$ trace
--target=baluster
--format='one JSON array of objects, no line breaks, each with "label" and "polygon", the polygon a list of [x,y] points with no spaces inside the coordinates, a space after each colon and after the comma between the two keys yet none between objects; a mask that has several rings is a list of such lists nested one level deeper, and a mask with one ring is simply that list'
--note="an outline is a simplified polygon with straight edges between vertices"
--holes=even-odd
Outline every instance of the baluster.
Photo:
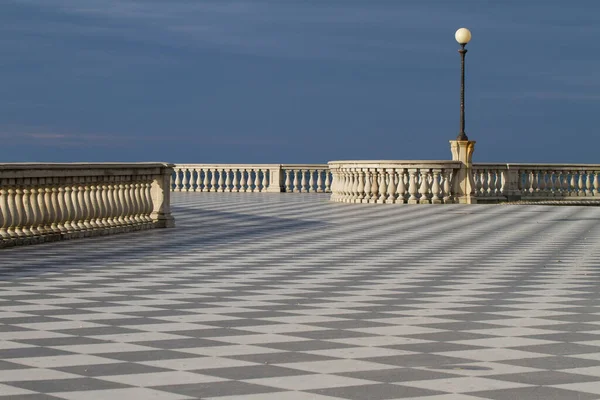
[{"label": "baluster", "polygon": [[484,169],[480,171],[480,180],[481,184],[480,195],[483,196],[487,196],[488,194],[489,184],[487,178],[487,170]]},{"label": "baluster", "polygon": [[324,186],[325,184],[324,192],[326,193],[331,192],[331,180],[330,173],[329,169],[326,169],[325,172],[325,179]]},{"label": "baluster", "polygon": [[591,196],[593,195],[592,190],[592,186],[591,173],[588,171],[584,171],[586,183],[585,181],[585,196]]},{"label": "baluster", "polygon": [[8,240],[12,236],[8,233],[8,229],[12,224],[12,220],[9,208],[8,201],[8,189],[5,187],[8,185],[7,180],[0,179],[0,240]]},{"label": "baluster", "polygon": [[594,189],[594,196],[596,197],[600,196],[600,180],[599,173],[598,171],[594,171],[594,181],[593,185]]},{"label": "baluster", "polygon": [[455,202],[453,200],[453,199],[451,191],[451,178],[452,170],[443,169],[442,171],[443,181],[443,202],[446,204]]},{"label": "baluster", "polygon": [[99,208],[98,204],[96,200],[97,198],[97,177],[89,177],[90,185],[89,183],[90,207],[90,224],[93,229],[97,230],[100,226],[97,222],[98,217],[99,213]]},{"label": "baluster", "polygon": [[417,193],[418,195],[417,179],[416,175],[417,173],[417,169],[408,169],[408,192],[409,196],[408,200],[408,204],[418,204],[418,200]]},{"label": "baluster", "polygon": [[7,190],[7,200],[9,213],[11,217],[10,222],[7,228],[7,232],[10,238],[18,238],[18,235],[16,231],[16,227],[19,226],[20,221],[20,217],[17,210],[16,191],[15,180],[13,179],[9,186]]},{"label": "baluster", "polygon": [[325,172],[326,175],[326,170],[318,170],[316,171],[317,177],[316,185],[317,191],[317,193],[324,193],[325,191],[323,187],[323,181],[322,176]]},{"label": "baluster", "polygon": [[396,170],[398,175],[397,182],[396,192],[397,194],[397,198],[396,202],[402,204],[406,203],[407,197],[406,175],[406,171],[403,167]]},{"label": "baluster", "polygon": [[263,179],[262,180],[262,191],[266,191],[269,185],[269,180],[268,173],[269,175],[268,169],[263,169],[265,170],[262,170]]},{"label": "baluster", "polygon": [[[66,186],[62,181],[58,183],[57,203],[60,213],[60,217],[57,222],[57,226],[61,233],[69,231],[65,225],[66,215],[66,204],[65,193]],[[60,178],[61,181],[64,179]]]},{"label": "baluster", "polygon": [[65,227],[66,231],[71,232],[75,230],[72,222],[74,213],[73,197],[73,189],[72,184],[73,178],[65,178],[64,199],[65,206],[63,220],[64,220],[63,225]]},{"label": "baluster", "polygon": [[123,195],[124,193],[124,199],[126,207],[124,218],[127,225],[132,225],[133,221],[132,219],[133,209],[133,205],[131,200],[130,191],[130,184],[128,181],[128,177],[124,176],[123,179],[124,190]]},{"label": "baluster", "polygon": [[431,171],[428,169],[420,169],[421,180],[421,184],[419,190],[420,195],[419,204],[426,204],[430,203],[430,188],[429,184],[431,176]]},{"label": "baluster", "polygon": [[501,196],[505,196],[507,192],[507,182],[508,174],[506,170],[501,170],[500,173],[501,182],[500,180],[500,186],[498,189],[498,195]]},{"label": "baluster", "polygon": [[114,227],[117,223],[115,219],[117,212],[115,202],[115,196],[114,177],[108,177],[106,184],[107,188],[106,195],[106,205],[107,211],[106,209],[107,216],[106,221],[109,227]]},{"label": "baluster", "polygon": [[316,192],[318,191],[316,187],[315,186],[315,182],[314,177],[315,171],[311,170],[308,170],[309,178],[308,186],[307,188],[307,192]]},{"label": "baluster", "polygon": [[210,191],[210,187],[209,174],[210,170],[207,168],[200,168],[199,171],[199,175],[201,172],[203,176],[201,192],[208,192]]},{"label": "baluster", "polygon": [[576,175],[575,171],[569,171],[570,179],[568,191],[569,191],[569,196],[577,196],[577,184]]},{"label": "baluster", "polygon": [[175,191],[181,192],[182,190],[182,183],[181,176],[180,176],[183,170],[180,168],[176,168],[175,171],[176,176],[175,183]]},{"label": "baluster", "polygon": [[554,170],[550,170],[549,172],[548,170],[548,180],[546,189],[548,197],[552,197],[556,196],[556,180],[557,178]]},{"label": "baluster", "polygon": [[392,204],[396,202],[396,191],[397,187],[396,176],[396,170],[393,168],[388,170],[389,178],[388,184],[387,187],[387,196],[386,203]]},{"label": "baluster", "polygon": [[[190,191],[198,192],[201,191],[201,177],[200,170],[194,167],[193,166],[190,170],[190,176],[191,180],[190,185]],[[142,188],[142,186],[139,187]]]},{"label": "baluster", "polygon": [[348,184],[348,172],[345,168],[340,168],[339,173],[339,181],[337,185],[339,193],[339,197],[342,202],[347,202],[348,198],[347,188]]},{"label": "baluster", "polygon": [[[146,193],[146,184],[149,177],[145,175],[140,177],[139,197],[140,209],[140,222],[142,226],[145,226],[148,222],[146,218],[146,211],[148,207]],[[198,184],[197,189],[198,190],[200,186]],[[199,175],[199,171],[197,170],[197,171]]]},{"label": "baluster", "polygon": [[84,182],[84,189],[83,193],[85,205],[85,210],[84,219],[83,223],[88,230],[92,230],[94,227],[91,222],[93,215],[93,208],[91,200],[91,186],[89,182],[89,178],[87,177],[82,179]]},{"label": "baluster", "polygon": [[152,178],[153,177],[149,176],[149,181],[147,181],[145,187],[146,203],[146,207],[147,207],[145,211],[146,220],[149,225],[153,225],[153,220],[151,215],[153,211],[154,207],[152,197]]},{"label": "baluster", "polygon": [[357,177],[358,181],[357,186],[357,191],[356,202],[359,203],[364,202],[365,196],[365,173],[363,169],[359,167],[358,171],[358,175]]},{"label": "baluster", "polygon": [[481,179],[481,174],[479,170],[476,170],[473,175],[474,185],[474,196],[479,197],[481,196],[482,189],[483,187]]},{"label": "baluster", "polygon": [[[140,205],[138,201],[139,199],[139,183],[136,176],[132,176],[133,181],[128,185],[130,186],[129,190],[131,203],[130,218],[131,223],[135,226],[139,225],[141,223],[140,216]],[[192,183],[192,171],[190,171],[190,191],[193,191]]]},{"label": "baluster", "polygon": [[386,203],[387,197],[388,195],[387,190],[388,192],[387,175],[387,170],[384,168],[382,168],[378,178],[379,183],[378,188],[379,196],[376,202],[382,204]]},{"label": "baluster", "polygon": [[229,168],[228,169],[224,169],[223,172],[225,176],[225,181],[224,185],[225,185],[222,191],[223,192],[232,192],[231,181],[231,173],[233,173],[233,170]]},{"label": "baluster", "polygon": [[349,193],[350,202],[355,203],[358,197],[358,185],[359,187],[358,176],[357,171],[354,169],[349,169],[348,172],[349,172],[350,184],[350,189],[349,187],[350,195]]},{"label": "baluster", "polygon": [[25,219],[25,213],[23,203],[23,189],[19,183],[15,188],[14,198],[15,206],[15,214],[17,223],[14,227],[14,231],[17,237],[23,237],[26,235],[23,231],[23,226]]},{"label": "baluster", "polygon": [[290,174],[290,170],[285,170],[285,177],[286,175],[284,186],[285,184],[285,191],[289,193],[292,192],[293,192],[293,186],[291,186]]},{"label": "baluster", "polygon": [[124,202],[123,186],[120,181],[122,177],[115,177],[115,204],[117,213],[115,217],[117,224],[120,228],[121,226],[125,225],[125,221],[124,216],[126,212],[126,205]]},{"label": "baluster", "polygon": [[133,175],[130,177],[126,177],[127,182],[126,185],[126,195],[129,207],[129,211],[128,222],[131,226],[136,224],[135,216],[136,214],[136,203],[134,195],[135,195],[135,183],[129,180],[134,179]]},{"label": "baluster", "polygon": [[577,195],[580,197],[585,196],[583,176],[583,171],[578,171],[578,176]]},{"label": "baluster", "polygon": [[441,169],[433,169],[432,173],[433,175],[433,182],[431,190],[432,193],[431,198],[431,204],[441,204],[443,197],[443,193],[442,185],[440,185],[441,173]]},{"label": "baluster", "polygon": [[530,195],[534,197],[537,187],[537,175],[536,171],[532,170],[528,171],[529,177],[529,186],[528,190]]},{"label": "baluster", "polygon": [[81,206],[78,201],[79,191],[77,183],[75,181],[79,178],[72,178],[68,184],[71,190],[70,195],[71,198],[69,202],[71,206],[70,225],[70,229],[74,231],[78,231],[81,229],[79,224],[82,219]]},{"label": "baluster", "polygon": [[225,169],[222,169],[218,171],[219,175],[218,182],[218,192],[225,192]]},{"label": "baluster", "polygon": [[380,195],[379,188],[379,179],[380,173],[377,168],[374,168],[371,175],[371,203],[377,203],[378,200],[381,194]]},{"label": "baluster", "polygon": [[495,176],[495,186],[492,191],[494,196],[501,196],[503,192],[502,188],[504,184],[502,180],[503,174],[504,173],[500,170],[495,170],[494,174]]},{"label": "baluster", "polygon": [[546,171],[542,170],[541,170],[536,174],[538,175],[538,179],[536,193],[541,196],[545,196],[546,182]]},{"label": "baluster", "polygon": [[556,177],[555,188],[556,192],[555,196],[563,196],[564,179],[563,172],[562,170],[557,170],[559,171],[556,171],[557,176]]},{"label": "baluster", "polygon": [[44,201],[46,206],[47,214],[48,212],[46,223],[44,229],[47,234],[52,234],[55,232],[53,226],[52,226],[55,220],[56,216],[56,212],[54,208],[53,197],[53,178],[49,177],[45,179],[46,185],[44,192]]},{"label": "baluster", "polygon": [[40,183],[41,178],[31,179],[32,184],[30,188],[30,202],[32,210],[32,219],[30,229],[33,235],[39,236],[43,233],[39,229],[42,222],[42,216],[39,201],[38,195],[41,188]]},{"label": "baluster", "polygon": [[35,202],[37,206],[36,229],[39,233],[40,236],[46,234],[45,226],[47,221],[47,215],[46,206],[44,198],[45,192],[45,178],[38,178],[37,181],[36,200]]},{"label": "baluster", "polygon": [[496,183],[495,179],[497,179],[497,176],[495,176],[492,169],[488,169],[490,170],[487,170],[487,180],[488,186],[486,195],[490,197],[494,196],[495,194]]},{"label": "baluster", "polygon": [[28,237],[33,235],[30,228],[32,221],[32,212],[30,200],[30,190],[29,186],[30,182],[30,179],[23,179],[22,195],[23,215],[21,226],[21,231],[23,232],[23,236]]},{"label": "baluster", "polygon": [[345,168],[346,184],[346,202],[351,203],[356,203],[356,195],[353,189],[358,186],[358,182],[355,181],[357,177],[354,169],[350,168],[346,169]]},{"label": "baluster", "polygon": [[293,176],[293,191],[295,192],[299,192],[300,190],[300,182],[299,177],[300,171],[293,170],[292,172]]},{"label": "baluster", "polygon": [[217,187],[217,168],[213,168],[215,169],[210,170],[211,176],[210,184],[210,188],[209,190],[213,192],[217,192],[218,188]]},{"label": "baluster", "polygon": [[247,186],[246,175],[247,171],[245,168],[240,171],[240,191],[242,192],[246,192],[247,190]]},{"label": "baluster", "polygon": [[239,169],[236,168],[231,170],[233,175],[232,184],[232,188],[230,191],[236,192],[236,193],[240,191],[239,184],[239,176],[238,178],[239,173]]},{"label": "baluster", "polygon": [[308,190],[308,186],[307,182],[306,175],[308,172],[309,171],[301,170],[300,169],[301,179],[301,186],[299,191],[302,192],[307,192]]},{"label": "baluster", "polygon": [[254,180],[253,189],[252,191],[260,192],[260,169],[256,168],[254,172]]},{"label": "baluster", "polygon": [[99,209],[99,213],[98,224],[102,227],[106,228],[110,226],[108,219],[110,215],[110,212],[108,198],[108,185],[105,177],[100,184],[99,182],[99,190],[97,194],[98,204],[100,205]]},{"label": "baluster", "polygon": [[189,190],[189,181],[188,174],[189,170],[186,168],[184,169],[182,169],[182,191],[188,192]]}]

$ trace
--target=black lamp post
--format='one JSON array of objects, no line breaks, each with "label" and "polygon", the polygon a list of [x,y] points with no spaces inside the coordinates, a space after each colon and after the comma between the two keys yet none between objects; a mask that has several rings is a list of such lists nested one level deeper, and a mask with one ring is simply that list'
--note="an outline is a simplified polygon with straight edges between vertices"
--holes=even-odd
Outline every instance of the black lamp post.
[{"label": "black lamp post", "polygon": [[458,140],[464,141],[469,140],[465,132],[465,93],[465,56],[468,50],[465,48],[466,44],[470,41],[471,37],[471,33],[468,29],[464,28],[459,28],[455,34],[455,38],[460,45],[461,45],[461,49],[458,50],[461,56],[461,100],[460,105],[461,109],[460,114],[460,131],[457,137],[457,141]]}]

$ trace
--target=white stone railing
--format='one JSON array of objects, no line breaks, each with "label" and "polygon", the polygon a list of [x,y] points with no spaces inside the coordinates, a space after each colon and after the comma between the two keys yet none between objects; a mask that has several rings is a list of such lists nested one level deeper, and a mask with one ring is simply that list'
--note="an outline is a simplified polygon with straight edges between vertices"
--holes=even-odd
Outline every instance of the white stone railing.
[{"label": "white stone railing", "polygon": [[172,191],[199,192],[304,192],[329,192],[331,184],[331,175],[326,164],[311,165],[307,164],[290,165],[274,164],[176,164],[174,168],[174,172],[171,179],[171,187]]},{"label": "white stone railing", "polygon": [[295,165],[289,164],[281,165],[283,184],[281,185],[282,191],[289,192],[306,192],[327,193],[331,192],[332,175],[327,164],[314,164],[316,165],[302,164]]},{"label": "white stone railing", "polygon": [[78,163],[74,164],[0,164],[0,247],[106,234],[160,227],[173,227],[174,222],[170,212],[170,194],[168,186],[172,169],[170,164],[154,163],[133,163],[129,164],[107,163]]},{"label": "white stone railing", "polygon": [[543,201],[548,200],[565,201],[600,200],[600,165],[596,164],[524,164],[520,163],[500,164],[479,164],[473,164],[474,192],[478,203],[485,202],[495,202],[511,200],[532,201]]},{"label": "white stone railing", "polygon": [[331,201],[357,203],[441,204],[446,203],[452,203],[456,201],[453,191],[453,182],[454,172],[460,168],[461,163],[453,161],[337,161],[328,163],[334,178],[333,183]]}]

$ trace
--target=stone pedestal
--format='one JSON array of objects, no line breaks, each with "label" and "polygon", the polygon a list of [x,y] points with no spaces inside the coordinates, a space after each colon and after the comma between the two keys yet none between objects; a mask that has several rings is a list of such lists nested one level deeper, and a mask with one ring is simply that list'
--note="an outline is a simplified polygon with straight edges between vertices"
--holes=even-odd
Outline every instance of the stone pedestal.
[{"label": "stone pedestal", "polygon": [[269,169],[269,186],[265,191],[269,193],[279,193],[284,191],[282,169],[280,165]]},{"label": "stone pedestal", "polygon": [[463,164],[454,177],[453,182],[453,191],[456,201],[461,204],[476,204],[477,200],[474,194],[475,183],[474,185],[472,166],[472,157],[476,141],[467,141],[453,140],[449,142],[451,143],[452,160],[461,162]]}]

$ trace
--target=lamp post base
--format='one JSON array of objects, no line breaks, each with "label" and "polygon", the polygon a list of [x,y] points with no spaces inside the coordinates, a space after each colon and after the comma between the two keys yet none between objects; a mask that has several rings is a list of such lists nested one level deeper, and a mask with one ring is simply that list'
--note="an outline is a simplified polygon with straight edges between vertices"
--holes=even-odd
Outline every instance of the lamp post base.
[{"label": "lamp post base", "polygon": [[453,193],[459,204],[476,204],[477,200],[474,194],[474,187],[475,187],[472,170],[472,157],[476,141],[462,140],[454,140],[449,142],[451,143],[452,161],[460,161],[462,164],[453,180]]}]

